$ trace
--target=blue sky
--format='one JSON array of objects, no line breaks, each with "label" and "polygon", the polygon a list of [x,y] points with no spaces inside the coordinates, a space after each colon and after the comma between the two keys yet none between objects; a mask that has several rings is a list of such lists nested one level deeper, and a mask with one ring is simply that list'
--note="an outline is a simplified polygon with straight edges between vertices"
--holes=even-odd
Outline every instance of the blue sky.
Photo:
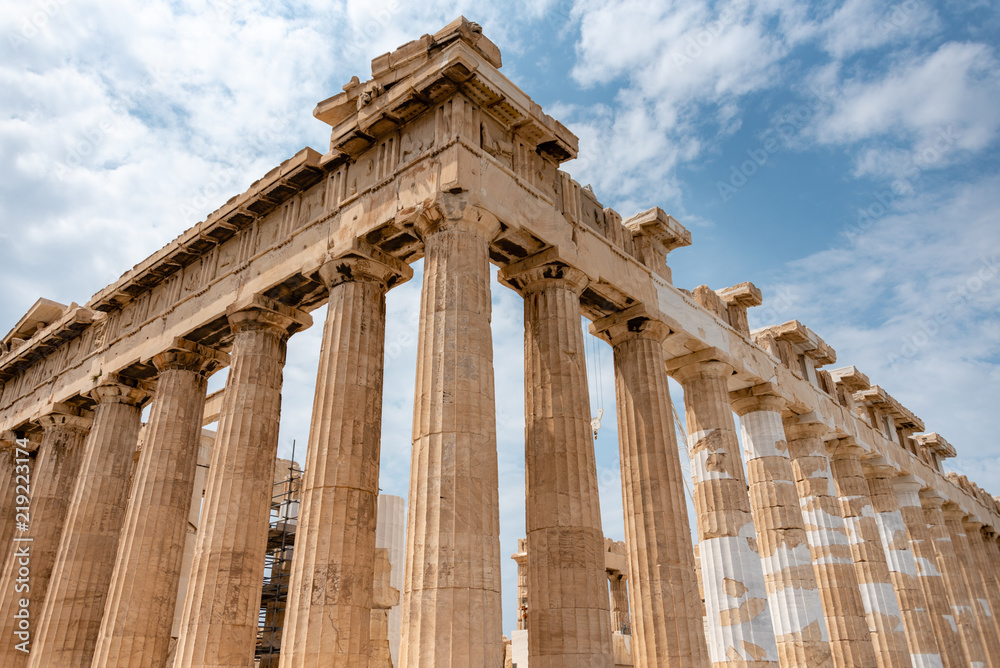
[{"label": "blue sky", "polygon": [[[1000,394],[1000,111],[1000,13],[989,1],[703,2],[450,2],[351,1],[302,3],[90,0],[1,1],[0,39],[0,329],[7,330],[38,297],[85,304],[89,297],[304,145],[324,150],[329,128],[310,116],[314,104],[338,91],[354,74],[365,80],[373,57],[446,24],[460,13],[478,22],[503,53],[505,74],[581,137],[581,156],[564,167],[625,216],[658,204],[691,229],[695,243],[670,257],[677,286],[720,288],[750,279],[764,290],[765,305],[749,313],[754,327],[799,318],[838,350],[838,365],[855,364],[958,447],[959,457],[947,464],[1000,495],[1000,449],[992,421]],[[523,410],[520,301],[511,291],[494,285],[503,554],[511,554],[523,530]],[[382,486],[385,492],[406,495],[420,266],[414,280],[389,294]],[[597,444],[605,531],[623,538],[610,348],[589,359],[595,406],[607,409]],[[320,331],[318,326],[292,338],[285,378],[281,452],[306,442]],[[504,561],[505,629],[513,628],[514,563]]]}]

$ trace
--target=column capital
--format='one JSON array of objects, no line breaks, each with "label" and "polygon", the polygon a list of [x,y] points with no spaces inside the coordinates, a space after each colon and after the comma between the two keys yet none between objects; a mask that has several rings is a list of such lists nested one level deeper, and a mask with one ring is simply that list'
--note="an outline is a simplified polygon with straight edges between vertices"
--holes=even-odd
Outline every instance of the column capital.
[{"label": "column capital", "polygon": [[18,440],[16,433],[11,430],[0,432],[0,452],[1,452],[16,448]]},{"label": "column capital", "polygon": [[998,530],[991,526],[985,525],[981,528],[981,532],[985,540],[993,540],[998,534]]},{"label": "column capital", "polygon": [[807,420],[801,419],[806,416],[794,416],[783,420],[787,439],[790,441],[803,440],[815,438],[820,439],[831,430],[826,423],[809,419]]},{"label": "column capital", "polygon": [[947,521],[955,521],[961,524],[966,514],[964,510],[957,504],[950,501],[945,501],[943,504],[942,511]]},{"label": "column capital", "polygon": [[922,507],[929,510],[941,510],[946,502],[946,499],[936,491],[931,489],[920,490],[919,494]]},{"label": "column capital", "polygon": [[54,403],[43,408],[34,420],[41,426],[44,431],[61,427],[87,432],[93,423],[93,411],[79,409],[64,403]]},{"label": "column capital", "polygon": [[591,334],[605,340],[613,346],[631,339],[651,339],[661,344],[670,334],[681,329],[679,325],[659,312],[655,312],[643,304],[638,304],[595,321],[589,327]]},{"label": "column capital", "polygon": [[149,397],[149,393],[139,385],[137,381],[124,378],[116,374],[107,374],[100,379],[88,395],[99,404],[123,404],[133,406],[139,406]]},{"label": "column capital", "polygon": [[40,445],[40,440],[37,436],[37,431],[35,438],[29,438],[26,434],[23,438],[18,436],[16,432],[12,430],[8,430],[0,433],[0,451],[10,448],[20,447],[23,450],[33,454],[37,452]]},{"label": "column capital", "polygon": [[715,348],[708,348],[703,350],[671,359],[666,362],[667,373],[680,383],[697,378],[727,378],[733,374],[735,367],[729,355]]},{"label": "column capital", "polygon": [[963,520],[962,523],[967,532],[978,533],[985,525],[984,523],[975,519],[975,518],[970,517]]},{"label": "column capital", "polygon": [[231,357],[227,354],[183,338],[177,337],[166,350],[154,356],[151,361],[159,372],[175,369],[191,371],[201,374],[207,378],[221,368],[229,365]]},{"label": "column capital", "polygon": [[413,216],[414,229],[422,240],[444,230],[463,229],[490,239],[501,229],[500,221],[494,215],[472,203],[465,193],[438,193],[434,200],[423,203],[417,209],[406,212],[400,212],[401,217],[406,218],[407,212]]},{"label": "column capital", "polygon": [[510,264],[500,270],[499,280],[522,295],[539,290],[554,284],[572,290],[579,296],[591,281],[585,273],[572,266],[563,256],[558,247],[550,247],[536,254]]},{"label": "column capital", "polygon": [[255,294],[237,301],[227,309],[226,315],[234,333],[251,329],[264,329],[271,328],[280,330],[285,336],[306,329],[312,325],[312,317],[304,311],[278,302],[261,294]]},{"label": "column capital", "polygon": [[871,455],[867,457],[862,456],[862,465],[866,477],[873,477],[893,479],[898,473],[897,469],[893,466],[881,455]]},{"label": "column capital", "polygon": [[774,384],[770,383],[763,383],[754,386],[729,392],[732,409],[741,417],[753,412],[773,412],[780,413],[786,404],[785,400],[780,396]]},{"label": "column capital", "polygon": [[924,483],[913,475],[903,474],[897,474],[892,480],[893,486],[898,494],[915,494],[920,492],[924,487]]},{"label": "column capital", "polygon": [[353,281],[367,281],[380,283],[386,291],[411,279],[413,275],[412,269],[405,263],[361,240],[353,239],[347,243],[332,249],[320,266],[316,269],[316,273],[326,286],[328,290],[342,283]]},{"label": "column capital", "polygon": [[853,437],[848,437],[844,438],[838,438],[826,441],[826,448],[832,459],[859,459],[868,452],[861,446],[857,442]]}]

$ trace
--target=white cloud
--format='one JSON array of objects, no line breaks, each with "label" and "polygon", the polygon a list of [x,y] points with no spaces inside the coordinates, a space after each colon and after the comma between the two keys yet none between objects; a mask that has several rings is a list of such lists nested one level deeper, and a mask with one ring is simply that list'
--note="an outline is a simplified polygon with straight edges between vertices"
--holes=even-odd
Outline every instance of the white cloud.
[{"label": "white cloud", "polygon": [[795,262],[781,272],[781,280],[765,288],[765,307],[770,294],[782,293],[782,304],[768,312],[766,322],[752,309],[749,316],[756,327],[796,318],[814,330],[838,351],[837,366],[855,365],[924,420],[928,431],[938,431],[958,449],[957,469],[975,471],[974,479],[995,494],[1000,494],[1000,452],[988,416],[995,408],[995,398],[1000,392],[1000,227],[996,223],[996,212],[1000,206],[1000,177],[988,177],[968,185],[955,186],[938,195],[926,195],[905,200],[858,226],[841,247],[826,249]]},{"label": "white cloud", "polygon": [[[898,63],[881,77],[859,76],[844,81],[837,103],[829,113],[817,120],[816,135],[820,142],[831,144],[852,144],[864,141],[886,139],[902,142],[918,165],[921,157],[956,151],[981,151],[994,141],[1000,124],[996,111],[1000,101],[1000,65],[992,48],[983,44],[948,42],[927,56],[909,58]],[[872,159],[862,148],[859,170],[864,174],[871,170]]]},{"label": "white cloud", "polygon": [[758,3],[736,0],[711,5],[706,2],[644,4],[633,0],[620,0],[608,3],[577,3],[582,27],[577,61],[571,75],[585,87],[624,80],[612,105],[567,107],[564,120],[581,137],[581,163],[566,165],[579,181],[593,183],[598,192],[616,194],[611,203],[627,214],[655,203],[681,205],[681,190],[674,176],[677,166],[694,161],[722,137],[730,136],[742,123],[741,104],[746,95],[773,87],[779,80],[783,61],[793,46],[808,35],[800,7],[782,2]]},{"label": "white cloud", "polygon": [[897,2],[862,0],[847,0],[834,10],[831,15],[818,26],[818,30],[823,36],[823,47],[837,59],[853,56],[860,52],[910,40],[916,37],[932,34],[940,28],[940,22],[934,7],[920,0],[904,0]]}]

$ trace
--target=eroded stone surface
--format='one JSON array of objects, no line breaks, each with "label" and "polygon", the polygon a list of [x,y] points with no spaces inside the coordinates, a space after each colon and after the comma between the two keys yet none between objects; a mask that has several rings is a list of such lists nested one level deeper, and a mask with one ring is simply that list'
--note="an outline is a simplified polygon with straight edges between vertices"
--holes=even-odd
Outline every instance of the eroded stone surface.
[{"label": "eroded stone surface", "polygon": [[[247,666],[253,647],[271,477],[284,341],[294,320],[333,298],[320,270],[334,249],[369,247],[403,266],[425,257],[404,604],[403,666],[499,666],[505,658],[500,626],[498,507],[488,262],[506,268],[543,255],[586,279],[573,296],[558,298],[558,327],[544,322],[547,353],[527,357],[570,372],[533,398],[535,416],[583,459],[575,466],[556,448],[552,464],[571,500],[535,504],[532,516],[558,517],[551,529],[587,555],[579,608],[569,607],[547,637],[584,645],[577,664],[621,662],[630,644],[638,665],[725,665],[822,664],[827,651],[811,588],[795,516],[774,410],[747,413],[753,503],[749,498],[728,398],[767,385],[784,404],[783,417],[804,416],[827,427],[829,441],[849,441],[869,467],[864,485],[854,459],[841,472],[813,453],[794,458],[801,509],[834,660],[840,664],[900,666],[905,645],[914,667],[953,665],[983,656],[948,638],[978,632],[991,659],[989,627],[997,628],[1000,503],[965,477],[944,474],[941,462],[956,449],[909,410],[854,367],[826,370],[837,354],[817,333],[795,320],[750,332],[746,311],[764,298],[750,282],[719,290],[675,288],[667,255],[692,243],[689,231],[657,206],[624,219],[558,167],[578,154],[578,139],[499,72],[500,52],[479,27],[463,18],[373,60],[371,81],[353,80],[313,112],[332,129],[328,150],[303,149],[81,305],[39,300],[0,343],[0,431],[5,445],[22,436],[42,445],[33,471],[32,514],[39,579],[59,560],[70,571],[104,553],[115,531],[101,532],[104,548],[55,555],[83,453],[71,424],[94,409],[93,383],[110,373],[158,388],[123,527],[96,651],[96,666],[158,666],[171,659],[169,626],[182,573],[204,380],[156,362],[181,337],[208,350],[234,350],[227,392],[207,410],[221,421],[184,611],[178,666]],[[318,429],[312,439],[343,455],[343,465],[312,465],[317,501],[302,519],[324,517],[295,555],[322,579],[338,569],[351,581],[326,590],[351,593],[352,603],[296,605],[296,617],[330,613],[319,626],[300,624],[305,639],[282,660],[309,662],[308,652],[351,635],[346,662],[381,661],[382,626],[368,541],[376,434],[362,430],[338,442],[359,445],[342,451]],[[633,636],[615,632],[606,651],[607,602],[593,595],[600,526],[586,521],[597,507],[584,428],[589,412],[580,399],[579,340],[566,329],[574,314],[624,329],[618,398],[628,553],[616,572],[629,571]],[[372,331],[367,338],[331,337],[348,353],[326,366],[333,393],[319,401],[319,426],[371,425],[377,391],[337,380],[381,377]],[[697,603],[672,442],[664,363],[684,385],[707,615],[707,649],[699,632]],[[938,519],[908,497],[901,510],[890,480],[902,475],[961,515],[964,534],[950,525],[951,558]],[[96,596],[75,633],[63,633],[48,651],[81,658],[91,642]],[[960,577],[946,564],[958,564],[970,605],[931,582],[935,567],[957,588]],[[131,464],[128,453],[83,469],[121,472]],[[114,484],[85,490],[121,511]],[[364,315],[372,303],[359,293],[354,308],[331,311]],[[2,503],[4,551],[12,534],[9,506]],[[66,629],[66,615],[51,614],[42,627]],[[114,452],[127,452],[132,432],[122,429]],[[656,341],[642,338],[644,321],[662,329]],[[616,621],[626,618],[620,588],[615,593]],[[82,571],[79,582],[89,588],[103,578]],[[66,582],[58,582],[56,599],[70,600]],[[525,631],[518,630],[510,647],[513,660]],[[539,550],[565,560],[563,548]],[[35,527],[35,511],[53,521]],[[45,586],[31,595],[38,611]],[[549,416],[546,401],[565,404]]]}]

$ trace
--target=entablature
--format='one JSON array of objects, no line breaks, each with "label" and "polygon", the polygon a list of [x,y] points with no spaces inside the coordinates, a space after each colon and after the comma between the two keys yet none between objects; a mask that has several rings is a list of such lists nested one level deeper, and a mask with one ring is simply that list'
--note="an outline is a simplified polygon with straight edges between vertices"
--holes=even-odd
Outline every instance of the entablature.
[{"label": "entablature", "polygon": [[[8,334],[0,348],[0,381],[5,381],[15,376],[36,362],[45,358],[69,341],[79,336],[83,330],[89,326],[95,317],[94,311],[73,303],[68,306],[63,306],[49,300],[39,300],[17,326]],[[32,326],[30,335],[24,328],[26,322]],[[29,338],[23,339],[15,336],[23,332]],[[44,310],[36,308],[43,302]]]},{"label": "entablature", "polygon": [[836,351],[814,332],[795,319],[785,323],[753,330],[751,334],[756,343],[776,356],[793,374],[821,387],[824,379],[816,371],[826,365],[836,363]]}]

